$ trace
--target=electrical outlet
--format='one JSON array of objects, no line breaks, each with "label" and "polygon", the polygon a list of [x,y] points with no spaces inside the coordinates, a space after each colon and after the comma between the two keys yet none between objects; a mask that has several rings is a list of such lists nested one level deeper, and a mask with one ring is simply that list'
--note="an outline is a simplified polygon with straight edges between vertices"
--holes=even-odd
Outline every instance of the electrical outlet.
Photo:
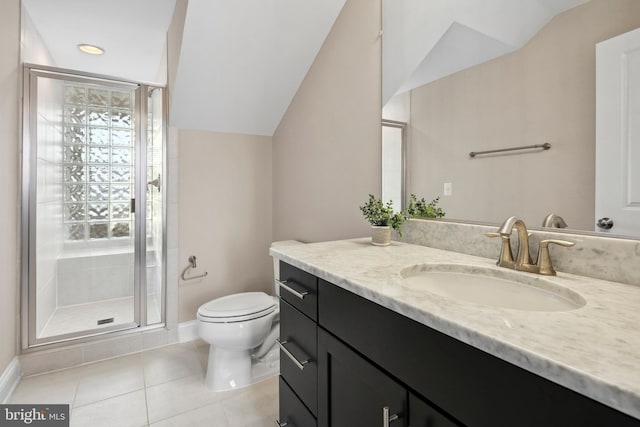
[{"label": "electrical outlet", "polygon": [[444,185],[443,192],[444,196],[452,196],[452,183],[448,182],[446,183],[444,183]]}]

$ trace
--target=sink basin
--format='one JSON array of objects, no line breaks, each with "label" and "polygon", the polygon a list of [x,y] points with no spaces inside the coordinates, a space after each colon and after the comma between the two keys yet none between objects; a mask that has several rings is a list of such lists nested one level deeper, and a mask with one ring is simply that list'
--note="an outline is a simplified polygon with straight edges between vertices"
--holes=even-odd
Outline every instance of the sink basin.
[{"label": "sink basin", "polygon": [[423,264],[406,268],[401,271],[401,275],[406,283],[447,298],[460,301],[470,302],[483,305],[529,311],[568,311],[580,308],[586,304],[586,300],[577,293],[569,289],[558,285],[540,276],[536,276],[506,269],[481,267],[452,264]]}]

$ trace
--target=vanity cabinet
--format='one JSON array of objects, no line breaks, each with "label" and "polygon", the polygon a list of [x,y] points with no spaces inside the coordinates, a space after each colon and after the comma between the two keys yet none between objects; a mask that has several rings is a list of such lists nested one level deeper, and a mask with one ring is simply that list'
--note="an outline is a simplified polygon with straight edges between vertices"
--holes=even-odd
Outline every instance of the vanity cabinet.
[{"label": "vanity cabinet", "polygon": [[293,427],[315,427],[317,412],[317,380],[318,376],[317,363],[317,277],[284,263],[280,262],[280,336],[279,340],[280,352],[279,411],[278,425]]},{"label": "vanity cabinet", "polygon": [[317,324],[283,300],[280,305],[280,340],[281,344],[280,361],[280,372],[282,377],[314,415],[317,415]]},{"label": "vanity cabinet", "polygon": [[318,427],[455,427],[459,425],[452,421],[430,405],[413,394],[403,385],[326,331],[320,328],[318,335],[318,363],[319,367],[318,392],[319,402]]},{"label": "vanity cabinet", "polygon": [[[428,327],[393,311],[321,279],[315,279],[315,319],[284,301],[281,305],[281,339],[298,341],[299,328],[309,340],[316,339],[316,345],[299,343],[289,347],[299,358],[308,357],[311,376],[305,377],[293,373],[291,357],[281,352],[281,424],[288,421],[288,426],[351,427],[384,427],[383,408],[387,407],[389,412],[389,427],[451,427],[456,426],[499,427],[640,426],[640,421]],[[286,418],[282,408],[292,402],[304,404],[314,422],[294,423]],[[316,391],[305,391],[306,386]]]},{"label": "vanity cabinet", "polygon": [[386,408],[386,418],[395,420],[393,426],[406,427],[407,401],[407,393],[404,387],[324,330],[319,331],[319,404],[318,425],[322,427],[368,427],[384,425],[383,418],[383,408]]}]

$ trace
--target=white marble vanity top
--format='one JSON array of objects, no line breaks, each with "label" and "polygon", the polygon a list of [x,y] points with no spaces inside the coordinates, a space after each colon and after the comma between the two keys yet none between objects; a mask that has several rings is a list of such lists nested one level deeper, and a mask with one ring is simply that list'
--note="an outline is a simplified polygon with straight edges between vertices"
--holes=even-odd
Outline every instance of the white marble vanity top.
[{"label": "white marble vanity top", "polygon": [[[394,241],[390,246],[378,247],[370,244],[370,238],[364,238],[285,247],[271,248],[270,255],[459,340],[632,416],[640,420],[640,286],[628,285],[557,272],[557,277],[543,277],[580,294],[586,301],[586,306],[572,311],[540,312],[491,307],[462,301],[456,301],[406,285],[400,274],[401,269],[414,265],[430,263],[445,263],[498,269],[494,260]],[[542,277],[528,273],[518,273],[535,277]]]}]

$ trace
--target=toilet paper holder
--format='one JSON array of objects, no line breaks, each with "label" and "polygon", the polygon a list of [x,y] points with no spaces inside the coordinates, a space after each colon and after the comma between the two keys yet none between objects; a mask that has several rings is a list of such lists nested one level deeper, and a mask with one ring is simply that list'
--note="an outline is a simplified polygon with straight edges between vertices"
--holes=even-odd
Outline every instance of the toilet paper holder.
[{"label": "toilet paper holder", "polygon": [[191,255],[188,259],[189,265],[185,268],[184,268],[182,272],[181,277],[183,281],[194,280],[202,278],[207,276],[209,274],[206,271],[202,274],[195,276],[186,276],[186,274],[189,270],[197,268],[196,267],[196,257],[195,255]]}]

